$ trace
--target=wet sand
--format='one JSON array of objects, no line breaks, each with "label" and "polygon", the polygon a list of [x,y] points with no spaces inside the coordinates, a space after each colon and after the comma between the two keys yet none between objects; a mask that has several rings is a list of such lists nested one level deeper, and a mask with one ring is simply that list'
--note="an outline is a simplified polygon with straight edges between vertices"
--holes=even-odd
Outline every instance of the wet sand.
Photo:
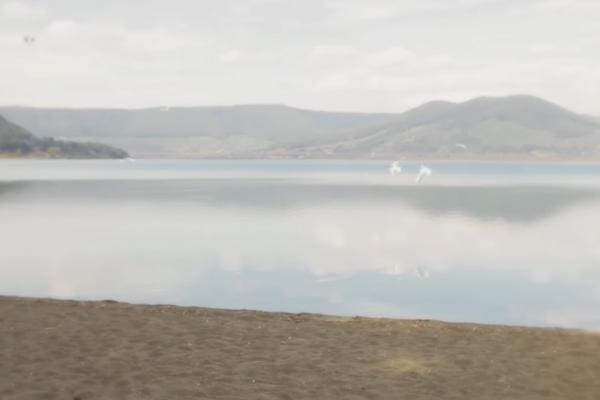
[{"label": "wet sand", "polygon": [[168,306],[133,305],[113,302],[86,302],[0,297],[0,400],[24,399],[421,399],[600,399],[600,334],[567,330],[455,324],[434,321],[331,317],[315,315],[235,311]]}]

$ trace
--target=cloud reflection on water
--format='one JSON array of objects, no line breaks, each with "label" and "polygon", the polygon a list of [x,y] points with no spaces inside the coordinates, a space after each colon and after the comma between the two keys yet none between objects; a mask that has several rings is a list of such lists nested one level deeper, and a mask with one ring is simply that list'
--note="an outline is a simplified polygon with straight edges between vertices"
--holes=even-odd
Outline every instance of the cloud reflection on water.
[{"label": "cloud reflection on water", "polygon": [[[1,291],[5,293],[67,297],[107,297],[150,302],[177,298],[218,270],[224,271],[221,280],[254,274],[288,274],[291,279],[280,279],[291,291],[303,291],[308,299],[307,285],[296,287],[296,276],[300,275],[314,283],[311,288],[335,311],[335,296],[331,296],[332,283],[323,284],[323,280],[333,280],[336,288],[358,284],[354,278],[366,273],[394,280],[408,279],[417,267],[427,268],[433,278],[444,279],[455,269],[473,271],[472,282],[466,280],[458,285],[476,285],[490,273],[508,274],[533,286],[555,283],[580,286],[583,291],[600,291],[598,268],[600,264],[600,248],[597,244],[597,228],[600,224],[600,205],[595,203],[568,208],[547,218],[525,224],[504,219],[483,219],[457,213],[432,214],[392,202],[375,205],[363,200],[348,204],[338,203],[279,209],[220,208],[214,205],[183,203],[176,206],[149,202],[101,203],[5,203],[0,210],[0,242],[9,244],[0,254]],[[355,312],[373,312],[378,297],[355,291],[356,298],[337,299],[340,311],[351,312],[348,306],[354,304]],[[379,310],[386,316],[394,309],[403,309],[410,315],[419,315],[418,304],[400,304],[380,303]],[[499,281],[496,290],[501,293],[503,283]],[[600,297],[590,299],[600,306]],[[460,309],[452,317],[461,318]],[[266,285],[254,280],[253,285]],[[251,277],[240,284],[252,282]],[[275,297],[271,305],[278,306]]]}]

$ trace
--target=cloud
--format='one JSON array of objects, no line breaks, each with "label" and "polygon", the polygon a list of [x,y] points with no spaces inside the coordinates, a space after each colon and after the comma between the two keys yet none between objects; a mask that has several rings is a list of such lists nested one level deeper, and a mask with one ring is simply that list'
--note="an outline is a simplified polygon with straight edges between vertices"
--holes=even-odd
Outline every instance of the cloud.
[{"label": "cloud", "polygon": [[[132,3],[108,0],[93,6],[77,0],[52,1],[0,1],[0,53],[11,62],[0,64],[0,103],[59,106],[144,107],[166,102],[183,105],[196,105],[271,102],[320,109],[397,112],[431,99],[466,100],[465,96],[514,92],[538,94],[580,112],[598,114],[599,65],[600,7],[596,1],[577,1],[553,0],[529,0],[516,4],[494,0],[431,0],[398,2],[381,0],[372,3],[356,0],[310,0],[294,3],[266,0],[243,2],[235,0],[216,3],[175,0],[171,3],[155,2],[144,8]],[[35,46],[23,46],[22,36],[31,33],[39,39]],[[231,69],[222,67],[228,63],[236,64],[236,85],[231,85]],[[113,83],[94,86],[100,76]]]},{"label": "cloud", "polygon": [[539,8],[554,9],[554,10],[563,9],[569,7],[577,6],[578,5],[585,4],[585,1],[577,0],[541,0],[538,4]]},{"label": "cloud", "polygon": [[322,91],[344,89],[390,90],[399,91],[426,83],[432,73],[440,73],[453,65],[455,61],[444,55],[432,56],[419,56],[412,51],[402,46],[395,46],[380,50],[362,53],[355,50],[352,54],[354,55],[352,62],[336,66],[330,73],[324,69],[321,78],[316,81],[313,87],[314,91]]},{"label": "cloud", "polygon": [[202,41],[187,36],[183,34],[179,34],[167,31],[163,29],[153,29],[149,30],[132,32],[125,34],[125,46],[128,50],[143,52],[162,52],[196,48],[203,46]]},{"label": "cloud", "polygon": [[0,6],[0,16],[7,19],[24,20],[33,20],[41,18],[46,15],[46,10],[38,6],[34,6],[26,4],[23,2],[14,1],[10,1]]},{"label": "cloud", "polygon": [[202,46],[202,42],[189,37],[183,33],[175,32],[157,28],[131,30],[117,24],[105,23],[84,23],[71,20],[57,20],[50,23],[41,33],[42,39],[57,50],[67,52],[83,50],[90,53],[94,51],[124,53],[151,53],[172,51]]},{"label": "cloud", "polygon": [[352,46],[342,45],[317,45],[311,50],[310,56],[314,58],[333,57],[344,57],[356,55],[358,54],[358,50]]},{"label": "cloud", "polygon": [[407,61],[415,59],[415,54],[411,51],[403,47],[395,46],[397,47],[392,47],[376,52],[374,52],[365,56],[365,61],[367,65],[374,67],[379,67],[396,66],[407,62]]},{"label": "cloud", "polygon": [[113,50],[125,43],[126,37],[124,31],[113,25],[106,25],[88,24],[70,20],[56,20],[47,25],[40,35],[43,41],[56,50],[63,52],[71,52],[85,49],[87,53],[99,50]]},{"label": "cloud", "polygon": [[351,14],[354,18],[359,19],[385,19],[390,18],[395,15],[395,11],[392,7],[386,6],[368,6],[368,7],[352,9]]},{"label": "cloud", "polygon": [[[413,272],[416,265],[426,267],[434,277],[437,272],[459,267],[470,267],[492,271],[519,272],[527,275],[532,283],[543,284],[550,282],[589,282],[590,267],[600,263],[600,250],[597,246],[596,226],[600,223],[600,208],[593,205],[579,207],[527,225],[502,221],[481,220],[458,215],[432,216],[399,204],[395,206],[380,206],[376,209],[360,204],[297,208],[293,213],[255,213],[242,210],[234,212],[206,207],[180,204],[177,209],[161,218],[154,206],[135,203],[109,206],[91,203],[85,206],[58,203],[51,205],[5,205],[0,213],[4,223],[0,229],[0,240],[10,240],[16,244],[0,254],[0,266],[20,265],[24,268],[46,269],[49,254],[56,261],[53,265],[75,271],[83,265],[93,268],[109,265],[129,265],[143,271],[146,265],[169,265],[174,261],[200,269],[222,265],[230,269],[260,266],[264,269],[292,268],[303,267],[316,276],[346,276],[363,272],[376,272],[393,275]],[[37,218],[27,218],[33,208]],[[33,245],[37,252],[26,251]],[[300,223],[302,230],[295,229]]]},{"label": "cloud", "polygon": [[328,91],[348,88],[351,84],[352,80],[348,75],[344,74],[334,74],[327,76],[320,79],[315,82],[311,89],[316,92]]},{"label": "cloud", "polygon": [[236,49],[230,49],[230,50],[223,52],[219,57],[220,61],[223,63],[228,64],[233,63],[238,61],[242,55],[242,52]]},{"label": "cloud", "polygon": [[536,54],[544,54],[555,53],[558,49],[556,45],[551,43],[537,43],[530,46],[531,51]]},{"label": "cloud", "polygon": [[[333,97],[347,97],[351,92],[363,93],[362,98],[371,97],[368,104],[373,104],[382,99],[380,104],[389,102],[394,108],[384,105],[378,108],[391,111],[399,110],[401,106],[412,107],[433,99],[456,101],[464,101],[480,95],[505,95],[517,93],[531,93],[568,106],[572,104],[575,111],[584,111],[591,88],[599,89],[600,72],[580,55],[577,45],[568,47],[561,43],[530,44],[525,50],[530,55],[523,57],[517,62],[510,58],[490,61],[486,61],[465,57],[452,57],[446,53],[416,52],[403,46],[396,46],[378,50],[358,53],[348,62],[328,65],[321,62],[318,78],[310,84],[310,90],[322,94],[328,93]],[[588,82],[586,88],[578,87],[578,76]],[[363,103],[357,100],[354,109],[360,109]],[[386,92],[388,97],[382,97]]]},{"label": "cloud", "polygon": [[397,14],[397,10],[393,5],[386,3],[364,5],[364,3],[358,2],[352,2],[344,1],[346,2],[327,3],[337,16],[356,21],[368,21],[373,20],[373,21],[390,19]]}]

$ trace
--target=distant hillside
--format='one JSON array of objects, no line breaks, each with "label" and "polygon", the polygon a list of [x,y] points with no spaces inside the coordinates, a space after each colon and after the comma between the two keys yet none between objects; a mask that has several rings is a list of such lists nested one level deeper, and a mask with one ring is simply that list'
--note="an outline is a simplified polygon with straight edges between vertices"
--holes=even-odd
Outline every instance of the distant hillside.
[{"label": "distant hillside", "polygon": [[346,132],[390,120],[394,115],[312,111],[293,108],[281,105],[242,105],[240,106],[151,108],[134,110],[116,109],[45,109],[21,107],[0,107],[0,113],[31,131],[41,135],[59,137],[67,139],[101,141],[130,150],[134,156],[183,157],[203,157],[268,156],[275,149],[318,144],[325,140],[329,141],[343,138]]},{"label": "distant hillside", "polygon": [[574,113],[556,105],[535,97],[522,95],[497,98],[481,97],[463,103],[431,102],[406,112],[391,121],[364,129],[358,129],[346,139],[310,149],[306,151],[350,157],[389,157],[402,156],[431,157],[490,156],[535,157],[563,156],[567,157],[600,156],[600,123],[585,116]]},{"label": "distant hillside", "polygon": [[570,158],[600,157],[600,122],[597,118],[578,114],[536,97],[519,95],[498,98],[482,97],[461,103],[437,101],[427,103],[401,114],[369,114],[324,112],[298,109],[279,105],[256,105],[220,107],[162,108],[134,110],[80,109],[42,109],[19,107],[0,107],[0,112],[30,130],[49,136],[59,136],[75,140],[94,140],[129,149],[137,157],[253,158],[307,158],[392,159],[405,157],[474,158],[498,157],[523,158],[564,157]]},{"label": "distant hillside", "polygon": [[129,156],[125,151],[106,145],[95,143],[83,143],[63,141],[56,140],[52,138],[39,138],[23,128],[10,122],[0,115],[0,157],[38,157],[61,158],[125,158]]}]

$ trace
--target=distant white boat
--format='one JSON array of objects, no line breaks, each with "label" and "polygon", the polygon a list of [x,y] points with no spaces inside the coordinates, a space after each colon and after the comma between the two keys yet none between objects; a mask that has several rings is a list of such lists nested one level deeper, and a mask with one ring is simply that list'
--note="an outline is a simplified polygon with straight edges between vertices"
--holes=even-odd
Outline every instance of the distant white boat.
[{"label": "distant white boat", "polygon": [[126,161],[131,162],[135,162],[136,160],[130,157],[129,157],[125,159]]},{"label": "distant white boat", "polygon": [[419,172],[415,180],[416,183],[420,183],[425,177],[427,177],[431,176],[432,172],[432,170],[428,167],[424,165],[421,165]]},{"label": "distant white boat", "polygon": [[399,161],[393,161],[389,169],[389,171],[390,175],[394,175],[402,173],[402,169],[399,163]]},{"label": "distant white boat", "polygon": [[466,145],[462,143],[457,143],[456,142],[455,147],[462,149],[466,151],[468,149],[467,145]]}]

